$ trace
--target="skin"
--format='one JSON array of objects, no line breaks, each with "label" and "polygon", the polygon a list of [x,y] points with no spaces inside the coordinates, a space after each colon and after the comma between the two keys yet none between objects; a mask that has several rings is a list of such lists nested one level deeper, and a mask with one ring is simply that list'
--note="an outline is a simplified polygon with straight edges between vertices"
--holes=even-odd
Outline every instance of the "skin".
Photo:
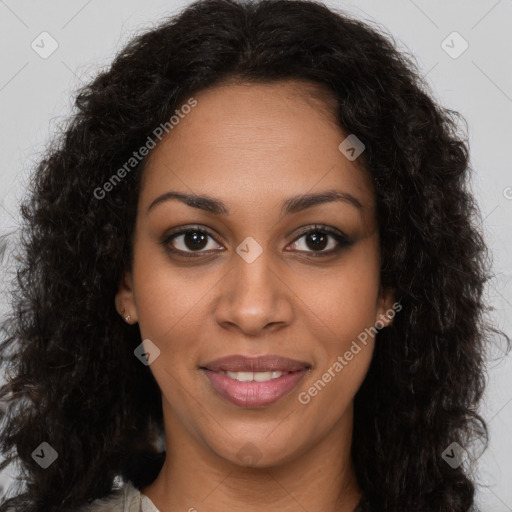
[{"label": "skin", "polygon": [[[310,95],[312,85],[289,80],[270,84],[224,84],[194,95],[198,103],[153,151],[144,172],[135,230],[133,266],[119,285],[115,306],[122,316],[130,315],[130,323],[138,322],[143,340],[150,339],[161,353],[149,366],[162,392],[167,458],[155,482],[141,490],[162,512],[243,510],[247,512],[312,510],[351,512],[361,496],[350,455],[353,425],[353,400],[369,368],[375,341],[371,336],[347,365],[306,405],[298,402],[298,394],[309,389],[348,349],[359,334],[379,322],[384,326],[392,322],[386,315],[394,303],[391,291],[380,288],[380,251],[372,181],[356,161],[349,161],[337,147],[346,137],[324,102]],[[275,403],[261,408],[240,408],[217,395],[199,367],[212,360],[231,354],[255,355],[276,354],[308,362],[312,367],[295,389]],[[280,216],[281,203],[291,196],[330,190],[344,191],[355,197],[362,205],[361,209],[348,202],[326,202],[290,215]],[[209,196],[224,202],[230,214],[219,215],[194,208],[176,199],[161,202],[148,211],[151,202],[170,190]],[[353,243],[331,256],[313,257],[339,245],[330,234],[325,245],[317,248],[298,229],[317,224],[329,225],[345,234]],[[200,257],[188,258],[170,254],[162,242],[173,228],[199,226],[211,232],[199,249],[179,235],[167,245]],[[235,250],[249,236],[258,242],[264,252],[249,264]],[[241,455],[252,455],[252,462],[244,461]]]}]

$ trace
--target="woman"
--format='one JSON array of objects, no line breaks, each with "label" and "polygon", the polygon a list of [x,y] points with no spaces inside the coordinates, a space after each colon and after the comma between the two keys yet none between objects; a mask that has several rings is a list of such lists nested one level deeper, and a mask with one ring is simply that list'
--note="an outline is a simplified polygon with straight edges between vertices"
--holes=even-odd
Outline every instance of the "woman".
[{"label": "woman", "polygon": [[484,389],[483,354],[492,327],[483,321],[482,289],[489,276],[475,202],[467,188],[469,148],[457,131],[456,113],[436,105],[410,59],[375,29],[315,2],[274,0],[243,4],[232,0],[204,0],[130,42],[110,67],[78,94],[74,118],[34,173],[32,192],[23,207],[26,228],[13,317],[4,325],[3,362],[11,359],[10,381],[0,395],[9,405],[0,445],[7,460],[20,462],[27,490],[1,504],[0,511],[131,510],[188,511],[252,510],[390,511],[469,511],[473,505],[474,489],[468,455],[473,440],[487,440],[486,422],[475,412]]}]

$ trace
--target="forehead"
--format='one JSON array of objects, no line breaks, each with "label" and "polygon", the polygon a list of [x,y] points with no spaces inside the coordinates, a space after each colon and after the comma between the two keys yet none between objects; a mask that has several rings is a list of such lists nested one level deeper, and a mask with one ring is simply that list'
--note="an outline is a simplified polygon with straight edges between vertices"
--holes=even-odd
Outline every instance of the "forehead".
[{"label": "forehead", "polygon": [[364,198],[366,203],[373,203],[373,188],[370,177],[357,161],[349,161],[337,147],[348,135],[336,122],[333,103],[324,102],[325,92],[307,83],[288,81],[268,84],[231,83],[205,90],[193,95],[197,103],[186,115],[181,115],[179,121],[151,154],[145,170],[140,202],[148,205],[154,196],[168,189],[199,192],[222,198],[226,203],[258,206],[262,196],[277,201],[286,196],[336,188]]}]

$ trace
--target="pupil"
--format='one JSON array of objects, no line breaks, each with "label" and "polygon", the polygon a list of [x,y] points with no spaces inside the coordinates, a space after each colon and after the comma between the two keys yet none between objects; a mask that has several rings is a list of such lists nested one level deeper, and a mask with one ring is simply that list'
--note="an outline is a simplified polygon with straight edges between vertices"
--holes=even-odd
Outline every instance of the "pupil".
[{"label": "pupil", "polygon": [[190,249],[203,249],[206,244],[207,239],[205,233],[192,232],[188,232],[190,233],[185,234],[185,242],[186,246]]},{"label": "pupil", "polygon": [[[316,233],[312,233],[307,236],[307,244],[310,249],[324,249],[326,245],[327,237],[323,234],[319,235]],[[309,244],[309,240],[313,240],[313,244]]]}]

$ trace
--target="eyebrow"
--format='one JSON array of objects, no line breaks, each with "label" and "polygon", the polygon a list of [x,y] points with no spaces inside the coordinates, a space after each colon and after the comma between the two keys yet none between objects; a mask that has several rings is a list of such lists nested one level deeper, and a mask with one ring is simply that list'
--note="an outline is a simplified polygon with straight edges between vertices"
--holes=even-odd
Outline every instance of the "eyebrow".
[{"label": "eyebrow", "polygon": [[[359,210],[364,209],[360,201],[349,193],[335,190],[330,190],[319,193],[304,194],[288,198],[283,203],[281,209],[281,215],[291,215],[320,204],[335,202],[340,202],[354,206]],[[178,200],[191,207],[206,211],[213,214],[220,215],[229,215],[229,208],[221,201],[211,197],[173,191],[169,191],[153,200],[146,212],[147,213],[158,205],[171,200]]]}]

